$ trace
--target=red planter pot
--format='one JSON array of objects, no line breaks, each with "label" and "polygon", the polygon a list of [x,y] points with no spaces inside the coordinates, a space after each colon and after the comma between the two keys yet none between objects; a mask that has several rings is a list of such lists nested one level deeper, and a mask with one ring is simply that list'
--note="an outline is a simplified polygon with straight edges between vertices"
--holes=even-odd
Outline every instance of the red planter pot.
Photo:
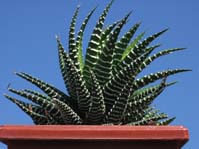
[{"label": "red planter pot", "polygon": [[189,137],[187,129],[181,126],[73,126],[53,126],[49,125],[39,126],[9,126],[0,126],[0,141],[8,145],[8,149],[67,149],[65,148],[72,149],[130,149],[179,149],[188,141]]}]

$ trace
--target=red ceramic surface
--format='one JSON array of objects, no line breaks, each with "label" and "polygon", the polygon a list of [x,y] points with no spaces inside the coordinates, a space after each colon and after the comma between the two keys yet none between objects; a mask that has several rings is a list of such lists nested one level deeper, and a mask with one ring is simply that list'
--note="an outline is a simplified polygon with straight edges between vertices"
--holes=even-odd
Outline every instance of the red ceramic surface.
[{"label": "red ceramic surface", "polygon": [[32,149],[62,149],[66,148],[75,149],[79,148],[84,149],[104,149],[108,148],[121,149],[126,149],[130,148],[137,149],[141,149],[145,148],[150,149],[167,149],[178,149],[185,144],[189,137],[187,129],[181,126],[83,126],[85,125],[77,126],[54,126],[17,126],[0,126],[0,140],[7,144],[10,149],[26,149],[24,148]]}]

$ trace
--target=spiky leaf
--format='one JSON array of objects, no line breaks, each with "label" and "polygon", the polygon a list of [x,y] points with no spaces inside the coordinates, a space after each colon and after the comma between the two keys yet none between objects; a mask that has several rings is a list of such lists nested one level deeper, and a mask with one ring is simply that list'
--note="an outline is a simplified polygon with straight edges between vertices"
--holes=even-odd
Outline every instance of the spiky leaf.
[{"label": "spiky leaf", "polygon": [[95,67],[94,68],[96,75],[97,78],[100,84],[101,85],[103,86],[110,78],[111,77],[111,73],[112,67],[113,57],[115,45],[116,42],[119,34],[123,26],[128,18],[130,14],[131,13],[127,14],[125,18],[121,20],[121,21],[115,29],[110,35],[107,42],[106,41],[106,45],[104,49],[102,49],[102,52],[99,56],[99,58],[97,62]]},{"label": "spiky leaf", "polygon": [[33,95],[29,93],[23,91],[19,91],[11,88],[9,88],[9,92],[10,91],[23,97],[28,99],[44,108],[45,110],[49,112],[50,116],[51,114],[52,116],[58,123],[63,124],[64,124],[64,123],[59,110],[56,108],[55,104],[53,104],[50,100],[52,99],[48,98],[42,98],[38,96]]},{"label": "spiky leaf", "polygon": [[52,100],[52,104],[53,102],[59,110],[61,114],[61,116],[64,122],[64,124],[82,124],[82,120],[81,119],[73,110],[73,109],[63,102],[59,100],[58,100],[55,98],[53,98]]},{"label": "spiky leaf", "polygon": [[60,100],[70,105],[73,105],[72,102],[68,96],[64,93],[58,89],[51,85],[41,80],[30,75],[26,73],[18,73],[16,72],[15,74],[20,77],[30,82],[39,88],[43,91],[50,97],[55,97]]},{"label": "spiky leaf", "polygon": [[107,5],[107,6],[104,10],[97,23],[94,29],[89,42],[86,55],[84,70],[84,74],[86,79],[89,78],[90,74],[89,76],[89,69],[92,69],[96,63],[97,62],[100,51],[99,51],[98,47],[100,43],[101,38],[102,30],[104,23],[106,17],[111,6],[113,2],[113,0]]},{"label": "spiky leaf", "polygon": [[76,43],[75,38],[75,29],[76,21],[80,6],[78,6],[72,18],[69,31],[69,44],[68,42],[69,48],[69,54],[70,58],[75,60],[76,59],[78,58],[76,57],[77,55]]},{"label": "spiky leaf", "polygon": [[41,108],[41,107],[27,103],[21,101],[17,99],[12,97],[5,94],[4,96],[8,99],[14,103],[27,114],[31,117],[35,124],[45,125],[48,124],[48,120],[49,121],[45,115],[44,116],[44,112],[45,114],[44,109]]},{"label": "spiky leaf", "polygon": [[167,70],[155,73],[151,73],[150,75],[146,75],[143,77],[134,81],[134,89],[138,89],[143,87],[144,86],[148,85],[148,84],[156,81],[165,77],[179,73],[183,72],[192,71],[188,69],[172,69],[174,70],[170,69],[172,70]]},{"label": "spiky leaf", "polygon": [[82,46],[82,41],[84,33],[84,31],[88,22],[90,18],[94,12],[96,8],[94,8],[87,16],[83,22],[77,36],[76,41],[77,57],[79,58],[75,59],[74,58],[74,63],[77,69],[80,69],[81,73],[83,72],[84,63],[83,60],[82,49],[83,51]]},{"label": "spiky leaf", "polygon": [[104,96],[100,85],[99,84],[97,79],[94,73],[94,72],[91,71],[91,80],[92,84],[91,95],[91,104],[87,117],[87,123],[96,124],[101,124],[103,121],[102,120],[105,114],[105,107]]},{"label": "spiky leaf", "polygon": [[139,38],[135,40],[133,41],[135,42],[131,42],[134,44],[129,44],[133,46],[127,48],[128,44],[135,33],[140,25],[140,23],[136,23],[121,39],[116,43],[115,47],[115,51],[113,61],[113,66],[114,68],[117,64],[118,63],[121,61],[122,57],[122,55],[126,55],[122,53],[127,53],[123,51],[126,50],[124,51],[129,51],[127,50],[133,48],[133,47],[141,38],[142,37],[138,36]]}]

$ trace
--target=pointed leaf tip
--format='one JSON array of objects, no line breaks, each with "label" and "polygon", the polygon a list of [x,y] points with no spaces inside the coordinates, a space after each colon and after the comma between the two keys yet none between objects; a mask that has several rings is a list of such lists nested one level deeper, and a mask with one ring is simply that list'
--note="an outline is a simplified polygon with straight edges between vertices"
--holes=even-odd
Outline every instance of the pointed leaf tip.
[{"label": "pointed leaf tip", "polygon": [[58,40],[59,40],[59,39],[58,35],[55,35],[55,39]]},{"label": "pointed leaf tip", "polygon": [[21,72],[14,72],[15,75],[20,76],[21,74]]},{"label": "pointed leaf tip", "polygon": [[13,102],[15,99],[16,101],[16,99],[6,94],[4,94],[4,97]]},{"label": "pointed leaf tip", "polygon": [[167,28],[162,31],[163,32],[165,32],[169,30],[169,28]]},{"label": "pointed leaf tip", "polygon": [[133,11],[131,10],[128,14],[128,18],[132,13]]},{"label": "pointed leaf tip", "polygon": [[185,73],[187,71],[192,71],[192,69],[184,69]]},{"label": "pointed leaf tip", "polygon": [[174,81],[174,82],[167,83],[167,86],[171,86],[177,83],[178,83],[178,81]]},{"label": "pointed leaf tip", "polygon": [[11,85],[11,84],[10,82],[7,86],[7,90]]},{"label": "pointed leaf tip", "polygon": [[178,49],[184,50],[187,50],[187,48],[183,47]]},{"label": "pointed leaf tip", "polygon": [[140,26],[142,23],[142,21],[138,21],[140,22],[136,23]]},{"label": "pointed leaf tip", "polygon": [[4,97],[8,96],[5,92],[3,95]]}]

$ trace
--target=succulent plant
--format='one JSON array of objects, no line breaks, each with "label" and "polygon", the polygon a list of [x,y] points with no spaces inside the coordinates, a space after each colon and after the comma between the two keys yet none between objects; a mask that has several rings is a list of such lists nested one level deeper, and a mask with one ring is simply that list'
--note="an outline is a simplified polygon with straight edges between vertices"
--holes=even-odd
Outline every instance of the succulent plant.
[{"label": "succulent plant", "polygon": [[[151,53],[161,45],[150,45],[155,39],[168,30],[166,29],[156,33],[142,40],[145,33],[143,32],[133,39],[133,36],[140,26],[139,22],[134,25],[120,38],[119,37],[121,30],[127,22],[131,13],[129,13],[120,20],[104,28],[104,22],[106,17],[113,2],[112,0],[104,10],[98,20],[89,41],[84,61],[82,53],[82,42],[85,29],[90,18],[96,9],[91,10],[83,22],[76,37],[75,34],[75,27],[77,18],[79,11],[79,6],[76,10],[71,21],[69,32],[68,52],[65,51],[59,38],[60,37],[56,37],[58,48],[59,61],[61,72],[68,94],[65,93],[53,86],[41,80],[26,73],[20,72],[15,74],[28,81],[41,89],[44,93],[26,89],[24,90],[17,90],[10,87],[7,89],[11,92],[26,98],[32,103],[22,101],[5,94],[5,96],[19,107],[30,116],[35,124],[42,125],[65,125],[69,124],[80,125],[129,125],[167,125],[176,118],[170,118],[165,114],[153,107],[152,102],[169,86],[175,84],[175,82],[166,83],[166,77],[182,72],[189,71],[188,69],[168,69],[154,73],[138,78],[138,75],[152,62],[156,59],[174,52],[184,50],[184,48],[173,48],[160,51],[155,54]],[[159,82],[155,85],[151,83]]]}]

